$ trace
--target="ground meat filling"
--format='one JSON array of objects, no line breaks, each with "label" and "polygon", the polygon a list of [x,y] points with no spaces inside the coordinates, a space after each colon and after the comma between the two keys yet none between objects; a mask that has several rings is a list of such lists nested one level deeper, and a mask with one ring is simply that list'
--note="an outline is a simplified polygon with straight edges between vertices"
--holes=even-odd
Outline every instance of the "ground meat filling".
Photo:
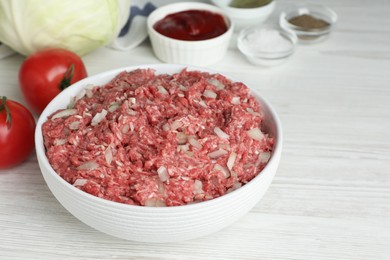
[{"label": "ground meat filling", "polygon": [[112,201],[134,205],[151,206],[178,206],[212,199],[223,195],[242,186],[259,174],[269,160],[274,141],[267,133],[262,132],[261,127],[263,116],[258,103],[243,83],[233,82],[221,75],[185,70],[173,75],[156,75],[152,69],[140,69],[121,73],[105,86],[87,86],[84,91],[74,98],[67,109],[57,111],[49,117],[43,126],[44,142],[48,159],[55,171],[65,180],[76,187],[90,194]]}]

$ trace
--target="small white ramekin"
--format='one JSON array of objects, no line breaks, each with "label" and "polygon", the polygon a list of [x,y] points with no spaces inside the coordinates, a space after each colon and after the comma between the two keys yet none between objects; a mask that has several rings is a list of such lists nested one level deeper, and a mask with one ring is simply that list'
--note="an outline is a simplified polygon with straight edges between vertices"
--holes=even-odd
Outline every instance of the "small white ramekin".
[{"label": "small white ramekin", "polygon": [[[226,54],[233,31],[234,27],[232,22],[224,12],[219,8],[209,4],[190,2],[185,2],[181,3],[176,3],[163,6],[157,9],[150,14],[147,21],[147,27],[153,50],[157,58],[164,62],[169,63],[190,65],[201,66],[205,66],[213,64],[221,60]],[[168,15],[174,13],[187,10],[206,10],[223,15],[228,26],[228,30],[223,34],[217,37],[211,39],[196,41],[186,41],[173,39],[165,36],[159,33],[153,28],[154,24]]]},{"label": "small white ramekin", "polygon": [[236,32],[248,27],[253,26],[258,26],[262,24],[270,17],[273,12],[275,8],[275,1],[272,1],[266,5],[258,7],[252,8],[237,8],[229,6],[231,0],[210,0],[213,4],[221,8],[232,20],[234,24]]}]

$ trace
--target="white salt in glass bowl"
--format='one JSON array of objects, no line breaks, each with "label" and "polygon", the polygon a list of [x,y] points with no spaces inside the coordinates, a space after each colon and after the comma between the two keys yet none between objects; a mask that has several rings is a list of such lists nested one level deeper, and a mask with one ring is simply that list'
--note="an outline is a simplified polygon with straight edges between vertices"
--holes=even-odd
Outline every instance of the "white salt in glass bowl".
[{"label": "white salt in glass bowl", "polygon": [[[208,4],[192,2],[185,2],[181,3],[175,3],[163,6],[158,8],[149,15],[147,21],[147,27],[153,50],[157,58],[166,63],[183,64],[199,66],[205,66],[213,64],[221,60],[225,55],[229,46],[230,40],[233,33],[233,24],[226,14],[218,7]],[[228,29],[225,33],[217,37],[205,40],[191,41],[178,40],[162,35],[153,28],[154,24],[168,15],[186,10],[205,10],[222,15],[225,19]]]},{"label": "white salt in glass bowl", "polygon": [[212,3],[220,8],[231,18],[234,23],[236,31],[239,31],[247,27],[251,26],[260,25],[266,21],[270,17],[273,12],[275,8],[275,1],[271,1],[271,2],[263,6],[252,8],[237,8],[229,6],[232,0],[211,0]]},{"label": "white salt in glass bowl", "polygon": [[[264,67],[271,67],[279,65],[287,61],[288,58],[294,53],[297,42],[297,36],[292,32],[281,29],[278,25],[271,24],[268,25],[249,27],[240,31],[237,41],[237,46],[240,51],[247,59],[250,63]],[[277,39],[278,38],[283,41],[283,46],[280,41],[274,41],[270,39]],[[275,34],[277,34],[277,38],[275,38]],[[262,38],[258,36],[262,34]],[[264,49],[260,48],[262,45]]]},{"label": "white salt in glass bowl", "polygon": [[[276,141],[269,162],[260,174],[244,186],[230,193],[208,201],[183,206],[165,207],[153,207],[137,206],[118,203],[96,197],[78,189],[61,178],[52,168],[45,154],[42,132],[42,125],[50,115],[59,109],[66,108],[71,97],[75,96],[84,88],[90,84],[97,85],[104,85],[119,73],[125,70],[130,71],[139,68],[152,68],[159,74],[165,73],[172,74],[181,71],[185,66],[179,65],[158,64],[160,65],[146,65],[138,67],[130,67],[117,69],[92,76],[78,82],[65,90],[52,100],[42,113],[37,123],[35,135],[36,151],[39,164],[42,174],[50,190],[60,203],[73,215],[86,224],[96,229],[113,236],[133,241],[162,243],[182,241],[208,235],[224,228],[241,218],[257,204],[268,188],[277,170],[282,150],[282,128],[277,114],[268,101],[256,93],[252,93],[261,104],[265,116],[264,121],[264,129],[274,137]],[[216,72],[196,67],[187,67],[187,69],[214,73]]]}]

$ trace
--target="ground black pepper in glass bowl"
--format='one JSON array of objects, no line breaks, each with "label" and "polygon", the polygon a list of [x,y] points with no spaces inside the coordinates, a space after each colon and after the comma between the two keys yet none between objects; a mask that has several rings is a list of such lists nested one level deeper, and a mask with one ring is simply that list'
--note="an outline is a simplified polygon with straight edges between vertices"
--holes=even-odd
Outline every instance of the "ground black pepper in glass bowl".
[{"label": "ground black pepper in glass bowl", "polygon": [[307,5],[303,6],[297,6],[289,9],[281,13],[280,18],[280,25],[283,29],[287,30],[292,31],[297,35],[300,42],[303,43],[310,43],[322,41],[324,39],[329,35],[335,24],[337,20],[337,14],[332,10],[324,6],[318,5]]}]

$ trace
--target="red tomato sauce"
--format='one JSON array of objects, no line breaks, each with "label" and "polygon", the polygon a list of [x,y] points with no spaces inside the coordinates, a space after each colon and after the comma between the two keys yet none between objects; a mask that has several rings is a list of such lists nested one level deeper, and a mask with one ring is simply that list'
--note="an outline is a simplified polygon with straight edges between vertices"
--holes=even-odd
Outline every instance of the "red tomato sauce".
[{"label": "red tomato sauce", "polygon": [[189,10],[171,14],[167,16],[154,24],[154,29],[161,34],[170,38],[187,41],[194,41],[205,40],[217,37],[221,35],[227,31],[228,27],[222,15],[208,11],[204,10]]}]

